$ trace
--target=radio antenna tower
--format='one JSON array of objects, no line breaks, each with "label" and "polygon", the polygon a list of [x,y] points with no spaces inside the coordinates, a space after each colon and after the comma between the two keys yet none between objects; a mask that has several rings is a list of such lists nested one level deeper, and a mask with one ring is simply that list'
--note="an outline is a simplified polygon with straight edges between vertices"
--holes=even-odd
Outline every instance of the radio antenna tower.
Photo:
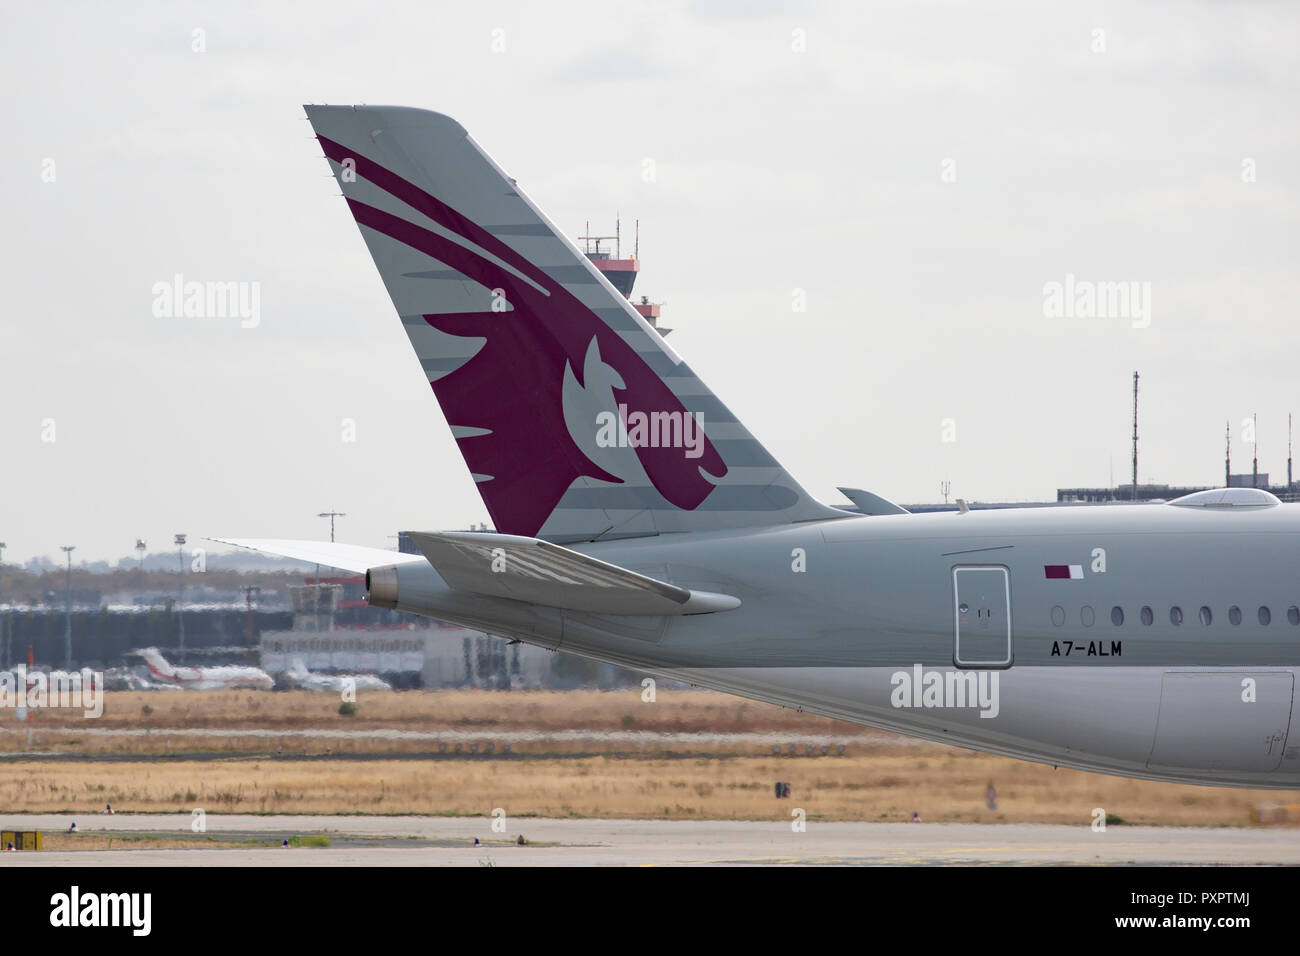
[{"label": "radio antenna tower", "polygon": [[1252,426],[1254,430],[1252,447],[1254,455],[1252,469],[1252,488],[1258,488],[1258,448],[1257,425],[1257,413],[1252,413]]},{"label": "radio antenna tower", "polygon": [[1287,489],[1289,493],[1291,489],[1291,412],[1287,412]]},{"label": "radio antenna tower", "polygon": [[1138,407],[1139,373],[1135,371],[1133,377],[1133,415],[1132,458],[1132,500],[1137,502],[1138,496]]},{"label": "radio antenna tower", "polygon": [[1225,425],[1225,478],[1224,487],[1231,487],[1231,468],[1230,464],[1231,456],[1231,425],[1228,421]]}]

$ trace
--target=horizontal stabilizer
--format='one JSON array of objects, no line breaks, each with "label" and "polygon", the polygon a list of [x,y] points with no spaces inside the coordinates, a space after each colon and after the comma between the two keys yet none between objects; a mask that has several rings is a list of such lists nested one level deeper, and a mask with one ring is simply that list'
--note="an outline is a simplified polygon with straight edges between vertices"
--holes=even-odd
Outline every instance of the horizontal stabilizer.
[{"label": "horizontal stabilizer", "polygon": [[378,548],[329,542],[277,539],[234,539],[208,538],[213,541],[253,551],[322,565],[355,573],[363,573],[372,567],[424,562],[424,557],[417,554],[407,554]]},{"label": "horizontal stabilizer", "polygon": [[848,488],[837,489],[853,502],[864,515],[870,515],[911,514],[906,509],[878,495],[861,489]]},{"label": "horizontal stabilizer", "polygon": [[454,589],[576,611],[626,615],[682,615],[727,610],[740,606],[740,600],[732,596],[681,588],[561,546],[532,537],[471,532],[426,533],[410,532],[409,536],[447,584]]}]

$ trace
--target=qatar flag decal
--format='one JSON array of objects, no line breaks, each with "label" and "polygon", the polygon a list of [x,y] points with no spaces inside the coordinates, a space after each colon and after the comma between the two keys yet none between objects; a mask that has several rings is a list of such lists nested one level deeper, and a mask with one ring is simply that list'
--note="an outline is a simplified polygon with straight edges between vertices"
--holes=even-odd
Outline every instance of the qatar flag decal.
[{"label": "qatar flag decal", "polygon": [[1048,579],[1073,579],[1077,580],[1083,578],[1083,570],[1081,565],[1045,565],[1045,577]]}]

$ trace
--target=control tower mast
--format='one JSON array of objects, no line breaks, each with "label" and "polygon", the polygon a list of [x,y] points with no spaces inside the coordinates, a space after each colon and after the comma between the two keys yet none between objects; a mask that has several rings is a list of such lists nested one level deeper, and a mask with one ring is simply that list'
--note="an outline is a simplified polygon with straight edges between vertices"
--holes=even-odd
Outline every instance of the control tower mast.
[{"label": "control tower mast", "polygon": [[[632,290],[640,270],[639,251],[639,220],[635,220],[634,253],[626,259],[621,258],[621,220],[616,218],[616,229],[614,236],[599,236],[593,235],[588,221],[585,235],[577,237],[583,244],[583,253],[610,282],[618,292],[631,299]],[[660,326],[661,303],[652,303],[647,296],[642,295],[639,301],[632,301],[633,308],[662,336],[666,336],[671,330]],[[612,256],[608,246],[612,242],[614,246]],[[608,244],[602,249],[602,243]]]}]

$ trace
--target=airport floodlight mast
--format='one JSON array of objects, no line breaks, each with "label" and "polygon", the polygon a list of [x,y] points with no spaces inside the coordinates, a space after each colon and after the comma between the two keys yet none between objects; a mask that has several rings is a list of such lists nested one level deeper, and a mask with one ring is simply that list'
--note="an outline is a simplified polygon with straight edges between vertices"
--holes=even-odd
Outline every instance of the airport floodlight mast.
[{"label": "airport floodlight mast", "polygon": [[330,521],[330,541],[334,544],[335,538],[335,518],[348,516],[344,513],[331,510],[332,511],[320,513],[317,516],[323,518],[329,517]]},{"label": "airport floodlight mast", "polygon": [[138,565],[140,570],[143,571],[143,561],[147,547],[146,540],[137,538],[134,548],[138,553]]},{"label": "airport floodlight mast", "polygon": [[247,645],[246,656],[249,661],[255,660],[253,646],[254,636],[253,603],[255,598],[260,598],[261,587],[256,585],[247,585],[242,588],[246,599],[246,631]]},{"label": "airport floodlight mast", "polygon": [[72,633],[71,616],[71,553],[77,546],[61,546],[61,550],[67,555],[67,566],[65,592],[65,668],[71,671],[72,659],[72,650],[71,637]]},{"label": "airport floodlight mast", "polygon": [[[316,566],[314,601],[315,630],[320,631],[319,602],[321,583],[320,576],[320,565],[319,562]],[[330,519],[330,542],[335,543],[335,518],[348,516],[346,514],[332,510],[328,512],[318,513],[318,517]]]},{"label": "airport floodlight mast", "polygon": [[185,639],[183,619],[184,566],[183,548],[186,543],[186,535],[178,533],[174,537],[174,542],[178,549],[178,594],[177,611],[178,633],[178,649],[183,652],[185,644]]}]

